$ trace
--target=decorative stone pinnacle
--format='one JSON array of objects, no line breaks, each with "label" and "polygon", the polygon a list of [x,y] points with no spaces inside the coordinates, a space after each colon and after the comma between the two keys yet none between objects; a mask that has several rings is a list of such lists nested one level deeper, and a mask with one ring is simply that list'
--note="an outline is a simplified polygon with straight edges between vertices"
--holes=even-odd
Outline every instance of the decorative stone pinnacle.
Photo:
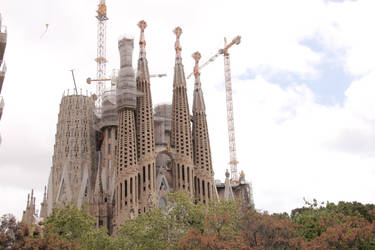
[{"label": "decorative stone pinnacle", "polygon": [[179,40],[182,33],[182,29],[180,27],[176,27],[173,31],[176,35],[175,49],[176,51],[176,62],[181,62],[181,51],[182,49],[180,45],[180,40]]},{"label": "decorative stone pinnacle", "polygon": [[194,58],[195,62],[194,70],[193,70],[195,78],[195,89],[201,88],[200,87],[201,83],[200,82],[200,77],[199,66],[199,62],[201,58],[201,54],[197,51],[198,52],[193,53],[192,57]]},{"label": "decorative stone pinnacle", "polygon": [[192,57],[193,57],[195,61],[194,72],[195,77],[198,77],[200,75],[199,68],[199,62],[201,58],[201,54],[197,51],[198,52],[193,53]]},{"label": "decorative stone pinnacle", "polygon": [[139,28],[140,26],[142,33],[147,26],[147,23],[143,20],[142,20],[140,21],[139,21],[138,26]]},{"label": "decorative stone pinnacle", "polygon": [[144,31],[147,26],[147,23],[143,20],[141,20],[138,24],[138,26],[141,30],[139,45],[140,45],[140,58],[145,57],[146,53],[146,51],[145,49],[146,43],[144,35]]},{"label": "decorative stone pinnacle", "polygon": [[226,169],[226,173],[225,174],[226,178],[229,178],[230,177],[230,173],[229,173],[228,169]]}]

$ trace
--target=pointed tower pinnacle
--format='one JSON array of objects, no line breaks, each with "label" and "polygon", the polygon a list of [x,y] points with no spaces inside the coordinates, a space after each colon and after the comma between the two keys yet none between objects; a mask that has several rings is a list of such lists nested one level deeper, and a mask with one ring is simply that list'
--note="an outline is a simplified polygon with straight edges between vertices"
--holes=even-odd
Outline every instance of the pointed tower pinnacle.
[{"label": "pointed tower pinnacle", "polygon": [[208,130],[203,93],[201,87],[199,67],[199,61],[202,55],[198,52],[196,52],[192,55],[196,63],[194,67],[195,84],[193,98],[193,127],[192,131],[193,139],[193,144],[195,173],[196,199],[201,202],[205,203],[214,198],[215,190],[212,166],[210,143],[208,132]]},{"label": "pointed tower pinnacle", "polygon": [[175,49],[176,53],[176,64],[178,63],[182,63],[181,51],[182,49],[180,45],[180,37],[182,33],[182,29],[180,27],[176,27],[173,31],[176,35]]},{"label": "pointed tower pinnacle", "polygon": [[31,195],[29,193],[28,196],[27,206],[26,208],[23,212],[22,218],[22,222],[28,225],[30,225],[34,223],[35,221],[35,198],[33,194],[34,194],[33,190],[32,188]]},{"label": "pointed tower pinnacle", "polygon": [[146,43],[144,35],[144,31],[147,26],[147,23],[143,20],[141,20],[138,24],[138,26],[141,30],[139,45],[140,45],[140,53],[139,57],[141,58],[145,58],[146,57],[146,53],[145,49]]},{"label": "pointed tower pinnacle", "polygon": [[200,80],[199,63],[199,62],[201,58],[201,54],[197,51],[192,54],[192,56],[195,61],[195,63],[193,71],[195,78],[195,86],[196,88],[200,88],[201,85]]},{"label": "pointed tower pinnacle", "polygon": [[193,109],[193,114],[194,116],[194,111],[200,112],[204,112],[205,114],[205,106],[203,97],[203,93],[201,87],[200,75],[199,68],[199,60],[201,59],[201,55],[199,52],[195,52],[192,56],[194,58],[195,62],[194,70],[195,82],[194,90]]},{"label": "pointed tower pinnacle", "polygon": [[27,203],[26,209],[29,208],[30,204],[30,194],[28,194]]},{"label": "pointed tower pinnacle", "polygon": [[173,90],[172,111],[171,145],[175,153],[175,159],[172,170],[174,178],[173,181],[173,186],[174,190],[185,190],[193,195],[193,180],[194,172],[193,155],[192,144],[191,129],[189,108],[187,95],[186,82],[181,56],[180,37],[182,33],[182,29],[178,27],[173,30],[176,35],[175,49],[176,51],[176,58],[174,72]]},{"label": "pointed tower pinnacle", "polygon": [[41,203],[40,218],[46,218],[48,214],[47,195],[46,185],[44,188],[43,202]]},{"label": "pointed tower pinnacle", "polygon": [[234,200],[233,190],[232,189],[231,182],[229,178],[230,176],[230,174],[227,168],[225,175],[226,177],[225,182],[224,199],[227,200]]},{"label": "pointed tower pinnacle", "polygon": [[[155,161],[155,147],[154,124],[153,110],[150,83],[150,78],[145,48],[146,43],[144,34],[144,30],[147,26],[146,22],[143,20],[137,23],[141,30],[139,46],[140,44],[140,53],[138,61],[138,65],[136,82],[137,86],[137,92],[141,94],[137,96],[136,117],[137,143],[138,163],[139,193],[139,211],[143,212],[154,206],[154,195],[156,170]],[[153,204],[150,204],[149,200],[151,200]]]},{"label": "pointed tower pinnacle", "polygon": [[34,191],[32,188],[31,195],[30,204],[30,208],[33,209],[35,208],[35,202]]}]

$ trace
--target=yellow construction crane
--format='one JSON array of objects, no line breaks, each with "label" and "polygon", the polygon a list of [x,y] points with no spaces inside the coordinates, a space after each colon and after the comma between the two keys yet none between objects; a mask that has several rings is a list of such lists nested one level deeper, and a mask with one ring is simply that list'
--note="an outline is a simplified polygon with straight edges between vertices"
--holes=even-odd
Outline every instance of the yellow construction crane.
[{"label": "yellow construction crane", "polygon": [[[240,44],[241,38],[240,36],[236,36],[228,45],[225,37],[224,40],[224,48],[221,49],[213,56],[207,61],[199,67],[199,71],[201,69],[216,59],[219,55],[224,54],[224,63],[225,81],[226,97],[227,117],[227,121],[229,142],[230,162],[229,161],[231,172],[231,180],[234,182],[238,182],[238,178],[237,165],[238,163],[236,153],[235,135],[234,120],[233,109],[232,88],[231,79],[230,62],[228,50],[234,45]],[[193,72],[187,76],[188,79],[195,73]]]}]

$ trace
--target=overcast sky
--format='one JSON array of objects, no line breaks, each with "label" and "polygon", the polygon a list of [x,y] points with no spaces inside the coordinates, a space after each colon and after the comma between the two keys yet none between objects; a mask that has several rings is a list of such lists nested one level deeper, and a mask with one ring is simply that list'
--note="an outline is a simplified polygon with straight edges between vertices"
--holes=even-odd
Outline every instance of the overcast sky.
[{"label": "overcast sky", "polygon": [[[190,55],[197,50],[202,54],[202,63],[223,46],[223,37],[230,39],[241,34],[242,42],[230,50],[231,57],[234,112],[239,170],[245,170],[247,180],[252,182],[256,208],[273,212],[284,212],[303,205],[303,198],[324,201],[358,201],[364,203],[375,203],[375,33],[373,32],[375,0],[346,1],[310,0],[245,0],[239,1],[200,0],[118,1],[107,1],[109,19],[107,25],[107,73],[119,67],[118,38],[124,34],[134,36],[136,46],[139,38],[138,21],[144,19],[149,24],[145,32],[150,73],[167,73],[169,77],[151,80],[153,104],[171,103],[175,37],[172,31],[176,26],[182,26],[181,46],[186,75],[192,71],[194,61]],[[74,87],[69,70],[74,68],[79,89],[95,91],[84,82],[87,77],[95,77],[96,37],[97,24],[95,16],[98,0],[0,0],[0,12],[8,29],[8,41],[5,56],[8,69],[3,88],[5,107],[0,126],[2,141],[0,148],[0,214],[12,213],[21,218],[28,192],[34,187],[37,194],[37,203],[41,202],[43,186],[47,184],[52,159],[59,105],[63,91]],[[200,72],[206,104],[215,178],[223,180],[229,158],[227,132],[223,57],[218,58]],[[190,99],[188,103],[192,104],[193,79],[187,82]],[[140,51],[135,47],[134,66]],[[44,37],[45,24],[50,24]]]}]

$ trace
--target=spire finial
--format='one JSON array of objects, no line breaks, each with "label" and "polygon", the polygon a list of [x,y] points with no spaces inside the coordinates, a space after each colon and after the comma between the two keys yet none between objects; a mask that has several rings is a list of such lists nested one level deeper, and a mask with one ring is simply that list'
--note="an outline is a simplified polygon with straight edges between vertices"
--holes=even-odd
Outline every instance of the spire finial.
[{"label": "spire finial", "polygon": [[46,186],[44,186],[44,195],[43,200],[46,200],[46,195],[47,197],[46,190]]},{"label": "spire finial", "polygon": [[201,84],[200,81],[199,63],[199,62],[201,58],[201,54],[198,51],[192,54],[193,59],[194,57],[195,63],[194,70],[193,70],[195,78],[195,88],[199,88]]},{"label": "spire finial", "polygon": [[228,169],[226,169],[226,173],[225,174],[226,178],[229,178],[230,177],[230,173],[229,173]]},{"label": "spire finial", "polygon": [[240,177],[244,179],[245,179],[245,172],[242,170],[241,169]]},{"label": "spire finial", "polygon": [[30,203],[30,194],[28,194],[27,203],[27,209],[29,207]]},{"label": "spire finial", "polygon": [[180,37],[182,33],[182,29],[180,27],[176,27],[173,31],[176,35],[175,49],[176,51],[176,63],[179,62],[181,62],[181,51],[182,49],[180,43]]},{"label": "spire finial", "polygon": [[140,58],[145,58],[146,54],[146,50],[145,49],[146,43],[144,35],[144,31],[147,26],[147,23],[143,20],[141,20],[138,24],[138,26],[141,30],[139,45],[140,45]]}]

